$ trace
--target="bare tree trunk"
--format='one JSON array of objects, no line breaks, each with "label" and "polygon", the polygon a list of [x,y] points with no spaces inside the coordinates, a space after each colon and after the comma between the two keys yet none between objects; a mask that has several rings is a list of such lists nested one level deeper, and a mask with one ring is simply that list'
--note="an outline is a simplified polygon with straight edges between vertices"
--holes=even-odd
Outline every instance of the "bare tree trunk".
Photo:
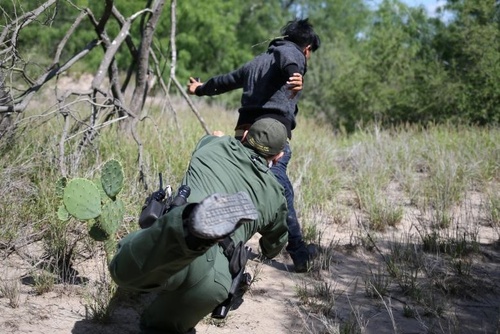
[{"label": "bare tree trunk", "polygon": [[[170,36],[171,52],[170,78],[174,78],[176,75],[177,56],[176,39],[176,0],[171,0],[171,32]],[[169,80],[168,87],[169,91],[171,84],[171,80]]]},{"label": "bare tree trunk", "polygon": [[132,96],[130,108],[132,112],[138,114],[144,105],[147,94],[147,79],[150,73],[149,64],[149,55],[155,30],[164,6],[165,0],[154,0],[151,10],[150,17],[144,28],[143,34],[138,52],[138,65],[136,77],[136,85]]},{"label": "bare tree trunk", "polygon": [[[136,85],[131,99],[130,110],[137,115],[138,115],[143,108],[148,92],[148,78],[151,73],[149,66],[149,60],[150,52],[155,30],[164,7],[165,0],[154,0],[150,10],[149,18],[146,23],[144,28],[140,46],[139,45],[136,78]],[[138,147],[138,157],[139,179],[145,186],[147,188],[145,181],[143,157],[143,145],[140,137],[136,130],[139,120],[138,116],[129,123],[129,129]],[[147,3],[151,4],[151,0]]]}]

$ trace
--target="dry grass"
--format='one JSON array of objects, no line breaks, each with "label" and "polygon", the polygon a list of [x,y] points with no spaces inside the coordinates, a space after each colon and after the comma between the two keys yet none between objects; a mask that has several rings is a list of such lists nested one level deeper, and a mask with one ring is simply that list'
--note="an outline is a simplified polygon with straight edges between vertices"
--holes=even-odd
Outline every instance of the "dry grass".
[{"label": "dry grass", "polygon": [[[309,274],[298,280],[296,293],[304,319],[304,331],[310,333],[368,333],[383,315],[391,332],[409,325],[429,332],[450,333],[466,324],[459,300],[484,300],[486,291],[495,306],[500,298],[500,290],[493,276],[498,274],[499,250],[495,246],[500,234],[500,132],[494,128],[435,126],[424,129],[407,127],[393,130],[364,129],[350,136],[336,134],[326,125],[301,118],[292,140],[293,156],[289,172],[296,194],[296,206],[307,240],[319,243],[321,251]],[[49,279],[61,276],[60,270],[70,270],[79,260],[100,257],[103,253],[95,243],[80,237],[84,225],[71,226],[57,219],[57,181],[61,176],[57,169],[60,163],[57,148],[62,122],[55,113],[52,119],[35,117],[13,147],[1,147],[3,169],[0,173],[0,251],[3,258],[22,253],[23,245],[41,244],[42,253],[30,253],[24,258],[37,274],[34,292],[44,294],[62,281]],[[204,133],[198,122],[183,103],[177,103],[177,120],[167,111],[160,112],[154,104],[148,106],[148,117],[140,124],[139,133],[143,141],[145,184],[138,182],[137,147],[133,140],[113,129],[104,129],[77,169],[69,168],[71,176],[93,177],[104,161],[114,158],[123,162],[127,184],[121,193],[126,205],[126,220],[119,237],[137,228],[137,215],[145,197],[156,185],[158,173],[162,172],[165,180],[175,188],[179,182],[196,142]],[[89,317],[105,321],[113,310],[108,307],[114,290],[108,279],[89,282],[85,299]],[[237,114],[202,105],[203,115],[210,127],[231,134]],[[3,297],[16,303],[17,281],[2,281],[0,292]],[[36,266],[48,258],[54,267],[46,273]],[[484,325],[485,330],[498,330],[495,319]],[[346,272],[355,279],[348,283],[341,281]],[[364,259],[361,265],[347,266],[354,259]],[[68,152],[78,141],[76,137],[67,143]],[[374,318],[373,307],[378,308],[380,316]],[[257,265],[254,280],[261,280]],[[467,316],[481,320],[470,312]]]}]

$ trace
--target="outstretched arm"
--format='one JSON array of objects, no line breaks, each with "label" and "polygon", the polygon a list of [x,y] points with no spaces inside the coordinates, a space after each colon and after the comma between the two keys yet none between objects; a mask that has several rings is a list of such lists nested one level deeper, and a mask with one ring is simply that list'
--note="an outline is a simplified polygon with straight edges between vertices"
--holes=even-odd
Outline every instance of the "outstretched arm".
[{"label": "outstretched arm", "polygon": [[243,68],[239,69],[229,73],[213,77],[206,82],[204,84],[191,76],[187,88],[187,92],[190,94],[200,96],[210,96],[222,94],[229,91],[244,87],[243,86],[244,75],[243,72]]}]

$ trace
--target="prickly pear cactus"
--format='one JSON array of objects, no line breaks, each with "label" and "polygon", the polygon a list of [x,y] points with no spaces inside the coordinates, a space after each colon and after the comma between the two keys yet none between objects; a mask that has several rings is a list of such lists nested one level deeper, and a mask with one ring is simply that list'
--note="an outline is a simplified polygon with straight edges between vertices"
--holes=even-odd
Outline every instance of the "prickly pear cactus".
[{"label": "prickly pear cactus", "polygon": [[124,179],[122,165],[116,160],[108,160],[103,167],[102,171],[101,180],[102,186],[106,194],[111,198],[115,198],[117,194],[122,190],[123,184]]},{"label": "prickly pear cactus", "polygon": [[101,202],[98,188],[95,185],[92,181],[81,178],[77,178],[69,181],[64,189],[63,196],[63,202],[69,214],[80,220],[89,220],[98,217],[101,213]]},{"label": "prickly pear cactus", "polygon": [[62,221],[67,221],[72,217],[78,220],[89,222],[89,236],[95,240],[104,242],[105,250],[108,256],[108,260],[116,242],[114,237],[118,230],[124,218],[125,208],[124,202],[120,199],[116,197],[123,187],[124,179],[123,169],[120,163],[116,160],[110,160],[103,165],[100,179],[92,181],[84,178],[77,178],[70,180],[63,179],[59,180],[56,186],[58,192],[61,191],[62,195],[62,203],[59,207],[57,213],[58,218]]},{"label": "prickly pear cactus", "polygon": [[69,220],[70,216],[70,215],[65,206],[63,205],[65,204],[61,204],[58,209],[57,213],[58,219],[62,221],[66,221]]},{"label": "prickly pear cactus", "polygon": [[100,178],[97,178],[93,180],[94,183],[98,189],[101,197],[101,201],[104,202],[106,202],[109,198],[103,188],[102,183]]},{"label": "prickly pear cactus", "polygon": [[110,235],[114,235],[117,231],[120,225],[123,220],[125,211],[125,207],[123,201],[120,199],[116,199],[115,201],[111,201],[106,203],[103,207],[101,216],[99,217],[99,221],[101,226],[106,233]]}]

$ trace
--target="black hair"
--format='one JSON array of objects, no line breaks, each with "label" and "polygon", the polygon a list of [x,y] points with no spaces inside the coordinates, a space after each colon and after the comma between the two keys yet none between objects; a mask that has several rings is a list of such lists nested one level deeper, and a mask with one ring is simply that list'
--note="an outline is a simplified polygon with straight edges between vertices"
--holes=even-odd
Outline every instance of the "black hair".
[{"label": "black hair", "polygon": [[313,52],[317,50],[320,46],[321,42],[319,36],[315,32],[313,28],[312,24],[309,23],[307,18],[305,19],[297,19],[290,21],[281,29],[281,33],[284,37],[284,39],[293,42],[299,46],[299,47],[304,48],[310,45]]}]

